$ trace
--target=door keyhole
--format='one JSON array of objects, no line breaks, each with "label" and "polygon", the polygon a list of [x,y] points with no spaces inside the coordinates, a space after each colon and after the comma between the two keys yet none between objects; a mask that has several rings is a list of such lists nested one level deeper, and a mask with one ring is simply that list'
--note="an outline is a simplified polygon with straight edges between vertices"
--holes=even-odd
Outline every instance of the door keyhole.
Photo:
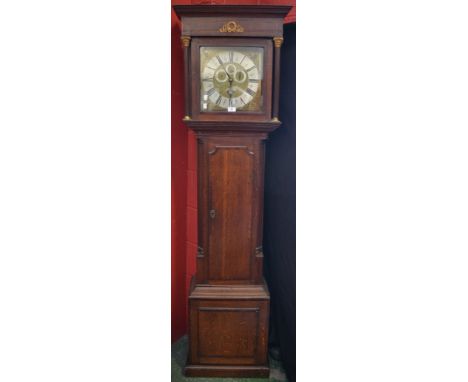
[{"label": "door keyhole", "polygon": [[214,219],[216,215],[216,211],[213,209],[209,211],[209,214],[212,219]]}]

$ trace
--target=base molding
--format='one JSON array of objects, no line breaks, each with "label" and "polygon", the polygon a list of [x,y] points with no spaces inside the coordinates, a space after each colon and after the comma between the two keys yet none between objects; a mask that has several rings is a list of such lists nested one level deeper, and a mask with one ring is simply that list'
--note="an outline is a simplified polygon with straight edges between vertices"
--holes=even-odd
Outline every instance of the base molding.
[{"label": "base molding", "polygon": [[230,366],[204,365],[193,365],[187,364],[184,371],[187,377],[225,377],[238,378],[261,377],[265,378],[269,377],[269,366],[238,366],[234,365]]},{"label": "base molding", "polygon": [[270,294],[265,280],[260,284],[234,285],[224,285],[196,284],[195,281],[195,277],[192,277],[190,286],[189,295],[189,300],[266,300],[270,300]]}]

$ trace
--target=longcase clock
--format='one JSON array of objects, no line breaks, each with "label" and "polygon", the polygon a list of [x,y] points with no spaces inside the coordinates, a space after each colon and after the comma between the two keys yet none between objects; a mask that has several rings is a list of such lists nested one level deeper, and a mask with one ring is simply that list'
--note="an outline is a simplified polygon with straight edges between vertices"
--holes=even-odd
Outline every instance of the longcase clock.
[{"label": "longcase clock", "polygon": [[269,375],[268,348],[269,291],[262,275],[263,257],[262,244],[263,190],[265,141],[269,133],[280,126],[278,115],[279,96],[280,50],[283,39],[283,20],[291,6],[222,6],[192,5],[194,6],[173,6],[182,23],[182,46],[184,50],[185,102],[185,124],[196,133],[198,144],[198,237],[197,270],[191,282],[189,297],[189,352],[185,372],[189,376],[250,377],[265,377]]}]

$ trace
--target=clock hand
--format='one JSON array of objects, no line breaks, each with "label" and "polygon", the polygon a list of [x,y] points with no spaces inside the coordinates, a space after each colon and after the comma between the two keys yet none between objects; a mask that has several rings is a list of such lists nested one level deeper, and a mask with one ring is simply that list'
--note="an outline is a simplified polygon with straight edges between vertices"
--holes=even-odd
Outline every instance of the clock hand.
[{"label": "clock hand", "polygon": [[222,68],[225,72],[227,75],[229,79],[229,80],[231,84],[233,80],[229,74],[226,70],[224,66]]},{"label": "clock hand", "polygon": [[232,104],[233,86],[232,87],[233,80],[225,68],[225,67],[223,64],[222,68],[228,77],[229,81],[229,88],[227,89],[227,93],[229,96],[229,105],[231,108]]},{"label": "clock hand", "polygon": [[229,89],[228,87],[227,93],[229,96],[229,106],[231,106],[232,100],[233,91],[231,87]]},{"label": "clock hand", "polygon": [[231,106],[231,102],[233,91],[233,89],[232,84],[233,80],[229,75],[229,74],[223,66],[223,69],[227,75],[229,79],[229,87],[227,91],[227,92],[229,96],[229,106]]}]

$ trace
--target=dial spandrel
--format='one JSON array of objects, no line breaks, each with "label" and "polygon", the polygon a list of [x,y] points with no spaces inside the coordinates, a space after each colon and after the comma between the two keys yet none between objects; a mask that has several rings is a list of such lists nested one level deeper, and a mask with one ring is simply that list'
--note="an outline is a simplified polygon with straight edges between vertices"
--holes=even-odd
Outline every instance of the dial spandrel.
[{"label": "dial spandrel", "polygon": [[262,90],[263,72],[263,48],[253,47],[200,47],[200,100],[202,112],[224,112],[261,111],[263,100]]}]

